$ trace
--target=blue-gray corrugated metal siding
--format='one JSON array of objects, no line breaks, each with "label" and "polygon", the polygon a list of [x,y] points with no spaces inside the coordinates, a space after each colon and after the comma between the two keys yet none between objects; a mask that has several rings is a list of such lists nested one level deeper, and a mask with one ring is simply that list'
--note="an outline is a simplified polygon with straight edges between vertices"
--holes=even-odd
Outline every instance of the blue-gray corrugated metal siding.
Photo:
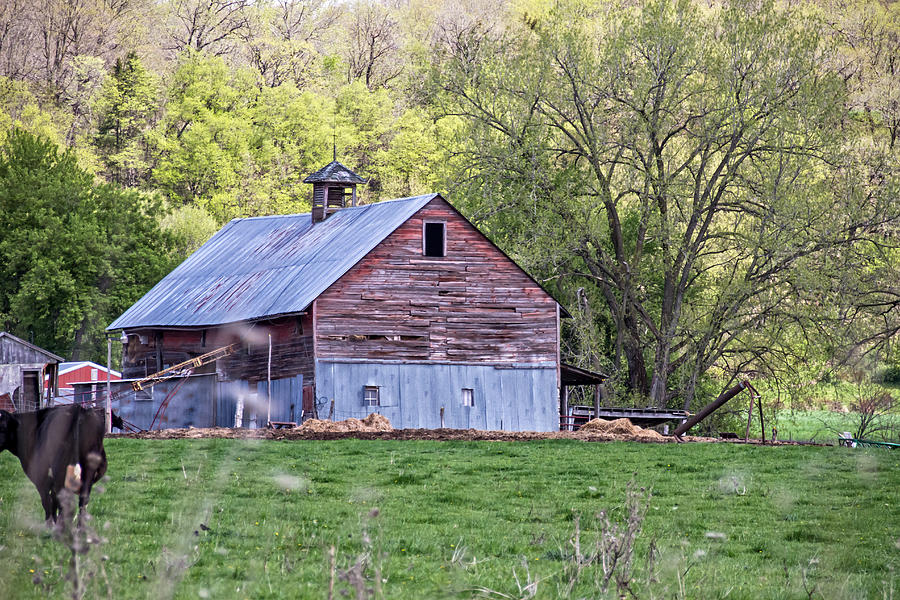
[{"label": "blue-gray corrugated metal siding", "polygon": [[[316,394],[319,405],[335,402],[335,420],[343,420],[350,417],[363,418],[373,411],[386,416],[395,428],[440,428],[440,407],[445,408],[444,427],[451,428],[520,431],[553,431],[559,428],[558,400],[555,369],[542,366],[511,368],[496,368],[492,366],[437,364],[406,364],[316,361]],[[364,386],[378,386],[382,406],[375,408],[363,406]],[[462,388],[474,389],[474,407],[462,406]]]},{"label": "blue-gray corrugated metal siding", "polygon": [[340,210],[325,221],[312,226],[309,214],[246,218],[231,221],[110,325],[108,330],[160,326],[181,326],[192,327],[218,325],[300,312],[307,308],[312,301],[418,210],[438,195],[430,194]]},{"label": "blue-gray corrugated metal siding", "polygon": [[[260,382],[252,391],[246,381],[218,382],[214,374],[190,376],[173,395],[166,410],[157,417],[154,429],[197,427],[234,427],[238,399],[244,399],[243,419],[237,426],[252,427],[265,427],[268,407],[266,400],[267,382]],[[113,409],[126,421],[142,429],[149,429],[163,401],[180,380],[171,380],[156,384],[151,388],[137,392],[123,394],[113,402]],[[271,421],[299,421],[302,404],[302,376],[272,381]],[[105,385],[80,384],[75,386],[76,400],[84,402],[90,402],[95,394],[102,402],[106,394]],[[114,394],[121,389],[130,389],[130,382],[112,382],[112,390]]]}]

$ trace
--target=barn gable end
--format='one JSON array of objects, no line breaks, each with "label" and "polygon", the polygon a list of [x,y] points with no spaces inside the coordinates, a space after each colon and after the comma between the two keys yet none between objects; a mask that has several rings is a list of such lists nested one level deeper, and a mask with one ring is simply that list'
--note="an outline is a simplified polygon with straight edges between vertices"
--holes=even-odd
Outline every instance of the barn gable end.
[{"label": "barn gable end", "polygon": [[[554,430],[559,423],[556,409],[558,338],[556,301],[440,196],[433,198],[315,300],[317,360],[316,395],[334,400],[340,417],[361,416],[376,409],[400,427],[437,427],[533,430]],[[442,224],[443,256],[428,256],[428,224]],[[365,393],[374,394],[377,387],[378,405],[373,408]]]},{"label": "barn gable end", "polygon": [[[557,347],[556,330],[556,301],[441,197],[435,197],[325,291],[316,301],[318,359],[394,360],[475,363],[495,365],[531,364],[555,367]],[[446,255],[438,257],[423,256],[423,231],[425,223],[443,223],[446,227]]]}]

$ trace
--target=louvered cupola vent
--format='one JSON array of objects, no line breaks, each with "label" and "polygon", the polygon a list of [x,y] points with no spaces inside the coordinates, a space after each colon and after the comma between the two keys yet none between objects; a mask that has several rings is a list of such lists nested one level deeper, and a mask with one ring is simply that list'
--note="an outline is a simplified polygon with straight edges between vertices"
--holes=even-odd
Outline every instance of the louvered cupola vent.
[{"label": "louvered cupola vent", "polygon": [[312,214],[312,223],[324,221],[330,215],[347,206],[357,206],[356,184],[365,184],[366,180],[357,175],[336,160],[305,178],[304,183],[313,183]]}]

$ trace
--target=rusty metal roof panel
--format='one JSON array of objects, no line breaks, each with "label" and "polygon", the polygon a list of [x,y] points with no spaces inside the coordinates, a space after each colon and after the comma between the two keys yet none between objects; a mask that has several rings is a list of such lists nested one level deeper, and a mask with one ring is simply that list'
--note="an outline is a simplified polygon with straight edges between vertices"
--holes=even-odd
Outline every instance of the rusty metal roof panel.
[{"label": "rusty metal roof panel", "polygon": [[193,327],[219,325],[301,312],[317,297],[391,233],[438,194],[431,194],[356,207],[344,208],[313,227],[309,214],[245,218],[231,221],[124,313],[108,326],[108,330],[144,327]]}]

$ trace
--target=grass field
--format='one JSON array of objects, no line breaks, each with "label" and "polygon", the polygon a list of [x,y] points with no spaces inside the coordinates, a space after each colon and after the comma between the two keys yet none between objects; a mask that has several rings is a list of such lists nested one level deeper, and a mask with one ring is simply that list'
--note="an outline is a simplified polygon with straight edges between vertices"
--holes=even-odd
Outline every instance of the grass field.
[{"label": "grass field", "polygon": [[[327,598],[331,574],[329,549],[335,547],[335,574],[345,572],[365,549],[371,550],[363,573],[373,579],[377,568],[384,598],[526,597],[528,581],[539,580],[535,598],[561,598],[573,573],[571,538],[578,515],[583,547],[593,538],[599,510],[621,519],[628,480],[653,490],[634,560],[634,595],[641,598],[900,598],[900,484],[900,452],[829,447],[760,447],[726,444],[586,443],[562,440],[517,443],[344,441],[288,442],[225,440],[162,441],[114,439],[106,441],[110,464],[105,491],[95,493],[90,507],[96,528],[107,540],[84,559],[87,571],[102,563],[114,598]],[[42,528],[39,498],[12,455],[2,454],[0,464],[0,598],[67,597],[68,583],[62,579],[69,556]],[[571,598],[617,597],[613,585],[604,597],[595,584],[596,566],[590,566],[577,577]],[[102,575],[92,579],[88,597],[107,597]],[[351,574],[334,585],[356,597]],[[646,564],[650,547],[657,548],[652,569]]]}]

